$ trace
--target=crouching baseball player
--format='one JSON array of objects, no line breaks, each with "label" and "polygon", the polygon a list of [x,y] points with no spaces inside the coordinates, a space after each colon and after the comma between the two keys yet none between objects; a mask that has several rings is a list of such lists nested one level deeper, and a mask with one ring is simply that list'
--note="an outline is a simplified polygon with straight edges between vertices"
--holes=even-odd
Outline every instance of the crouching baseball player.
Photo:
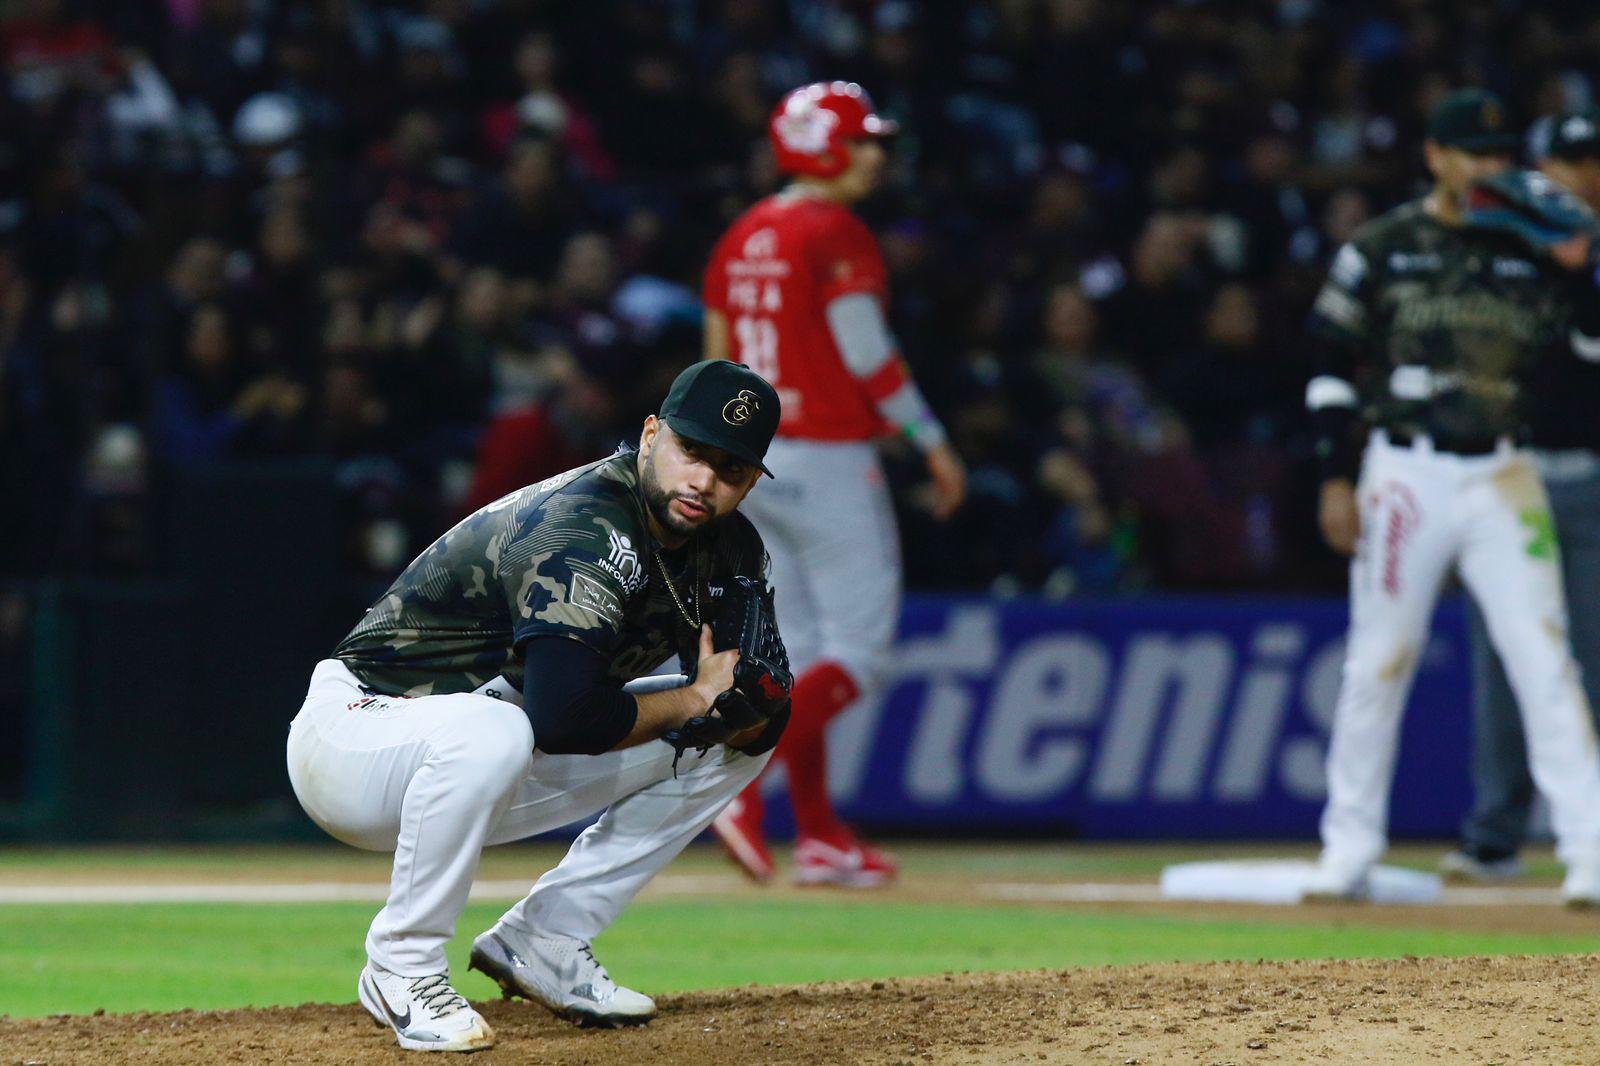
[{"label": "crouching baseball player", "polygon": [[[761,539],[737,509],[758,478],[779,417],[777,393],[752,370],[729,363],[705,363],[681,373],[634,447],[518,491],[470,515],[420,555],[313,674],[307,699],[291,727],[287,751],[289,776],[303,808],[326,832],[353,846],[396,853],[387,901],[370,926],[357,994],[365,1009],[411,1050],[468,1051],[493,1045],[490,1026],[452,986],[445,955],[485,845],[515,841],[603,811],[553,870],[474,942],[470,964],[498,982],[506,996],[523,996],[581,1024],[617,1025],[649,1021],[656,1009],[650,997],[615,984],[590,947],[640,890],[762,770],[787,721],[791,677],[773,618]],[[691,673],[674,687],[629,686],[675,654]]]}]

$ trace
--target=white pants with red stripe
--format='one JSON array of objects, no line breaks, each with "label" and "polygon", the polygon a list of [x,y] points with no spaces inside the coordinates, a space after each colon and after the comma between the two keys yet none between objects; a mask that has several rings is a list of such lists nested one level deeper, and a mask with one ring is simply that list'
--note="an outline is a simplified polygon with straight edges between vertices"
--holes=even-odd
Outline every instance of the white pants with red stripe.
[{"label": "white pants with red stripe", "polygon": [[758,774],[769,756],[752,757],[721,747],[684,754],[673,776],[673,750],[659,741],[597,756],[534,753],[532,730],[509,685],[492,683],[475,693],[404,698],[366,696],[354,675],[338,660],[325,660],[315,669],[306,701],[291,726],[287,752],[289,778],[306,813],[330,835],[359,848],[395,852],[389,895],[366,937],[368,957],[384,969],[408,977],[445,971],[445,946],[453,936],[484,846],[521,840],[605,811],[501,921],[525,933],[591,941],[612,923],[643,886],[660,871]]},{"label": "white pants with red stripe", "polygon": [[1470,458],[1432,450],[1426,443],[1407,448],[1391,445],[1380,431],[1366,449],[1358,496],[1362,527],[1360,544],[1350,570],[1351,616],[1348,647],[1327,762],[1328,797],[1321,824],[1325,864],[1354,869],[1375,863],[1387,845],[1387,811],[1402,713],[1443,581],[1453,568],[1484,610],[1494,645],[1507,668],[1525,726],[1532,777],[1551,805],[1560,858],[1569,866],[1600,861],[1600,759],[1587,703],[1568,644],[1565,601],[1545,490],[1527,456],[1505,443],[1495,454]]},{"label": "white pants with red stripe", "polygon": [[776,477],[759,483],[740,508],[758,528],[771,559],[770,575],[780,631],[796,675],[821,660],[840,663],[865,692],[882,679],[898,625],[902,575],[898,536],[890,495],[875,445],[869,442],[809,441],[779,437],[772,442],[765,461]]}]

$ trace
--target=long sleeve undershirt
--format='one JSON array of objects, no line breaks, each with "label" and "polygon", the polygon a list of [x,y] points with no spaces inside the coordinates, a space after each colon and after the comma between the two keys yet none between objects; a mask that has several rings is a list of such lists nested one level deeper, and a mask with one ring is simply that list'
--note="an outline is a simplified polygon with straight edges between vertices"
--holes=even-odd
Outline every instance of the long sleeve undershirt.
[{"label": "long sleeve undershirt", "polygon": [[826,305],[825,314],[831,333],[845,365],[853,377],[862,382],[880,415],[908,437],[923,451],[931,449],[947,440],[945,430],[929,407],[898,353],[878,299],[868,293],[851,293],[838,297]]},{"label": "long sleeve undershirt", "polygon": [[524,709],[532,725],[536,749],[549,754],[601,754],[613,750],[632,730],[639,714],[636,699],[609,681],[605,656],[577,640],[553,636],[528,640],[525,649]]}]

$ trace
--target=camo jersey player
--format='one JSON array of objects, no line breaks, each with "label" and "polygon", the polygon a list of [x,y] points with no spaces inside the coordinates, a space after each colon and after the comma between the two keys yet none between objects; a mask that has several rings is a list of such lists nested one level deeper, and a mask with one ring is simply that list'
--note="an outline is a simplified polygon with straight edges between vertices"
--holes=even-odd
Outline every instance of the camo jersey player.
[{"label": "camo jersey player", "polygon": [[[1464,210],[1470,188],[1509,171],[1518,142],[1496,97],[1465,89],[1448,97],[1433,117],[1425,150],[1437,183],[1427,198],[1397,207],[1362,228],[1336,256],[1314,310],[1310,341],[1318,368],[1306,391],[1324,464],[1320,520],[1331,546],[1352,554],[1349,640],[1327,763],[1328,798],[1321,822],[1323,852],[1307,896],[1357,899],[1368,893],[1370,872],[1387,845],[1387,806],[1402,713],[1441,585],[1453,569],[1486,612],[1491,639],[1506,664],[1526,728],[1532,777],[1551,803],[1559,856],[1568,868],[1563,893],[1572,905],[1600,904],[1600,768],[1589,710],[1570,651],[1560,567],[1545,490],[1519,439],[1522,423],[1520,383],[1531,362],[1555,356],[1566,343],[1564,269],[1503,233],[1475,227]],[[1362,405],[1372,432],[1360,462],[1347,444]]]}]

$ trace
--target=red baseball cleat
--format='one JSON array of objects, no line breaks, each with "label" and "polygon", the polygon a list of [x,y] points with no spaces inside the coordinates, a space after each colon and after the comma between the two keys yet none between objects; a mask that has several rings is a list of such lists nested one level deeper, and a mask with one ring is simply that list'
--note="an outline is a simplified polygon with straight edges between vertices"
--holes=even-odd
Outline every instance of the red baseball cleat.
[{"label": "red baseball cleat", "polygon": [[767,883],[775,875],[775,867],[763,837],[761,825],[763,811],[760,803],[751,803],[742,796],[735,798],[730,804],[712,823],[712,828],[729,857],[749,878],[758,883]]},{"label": "red baseball cleat", "polygon": [[861,842],[847,832],[842,836],[833,838],[803,837],[798,839],[795,848],[795,882],[801,886],[830,885],[857,888],[883,887],[893,881],[898,873],[897,863],[888,853]]}]

